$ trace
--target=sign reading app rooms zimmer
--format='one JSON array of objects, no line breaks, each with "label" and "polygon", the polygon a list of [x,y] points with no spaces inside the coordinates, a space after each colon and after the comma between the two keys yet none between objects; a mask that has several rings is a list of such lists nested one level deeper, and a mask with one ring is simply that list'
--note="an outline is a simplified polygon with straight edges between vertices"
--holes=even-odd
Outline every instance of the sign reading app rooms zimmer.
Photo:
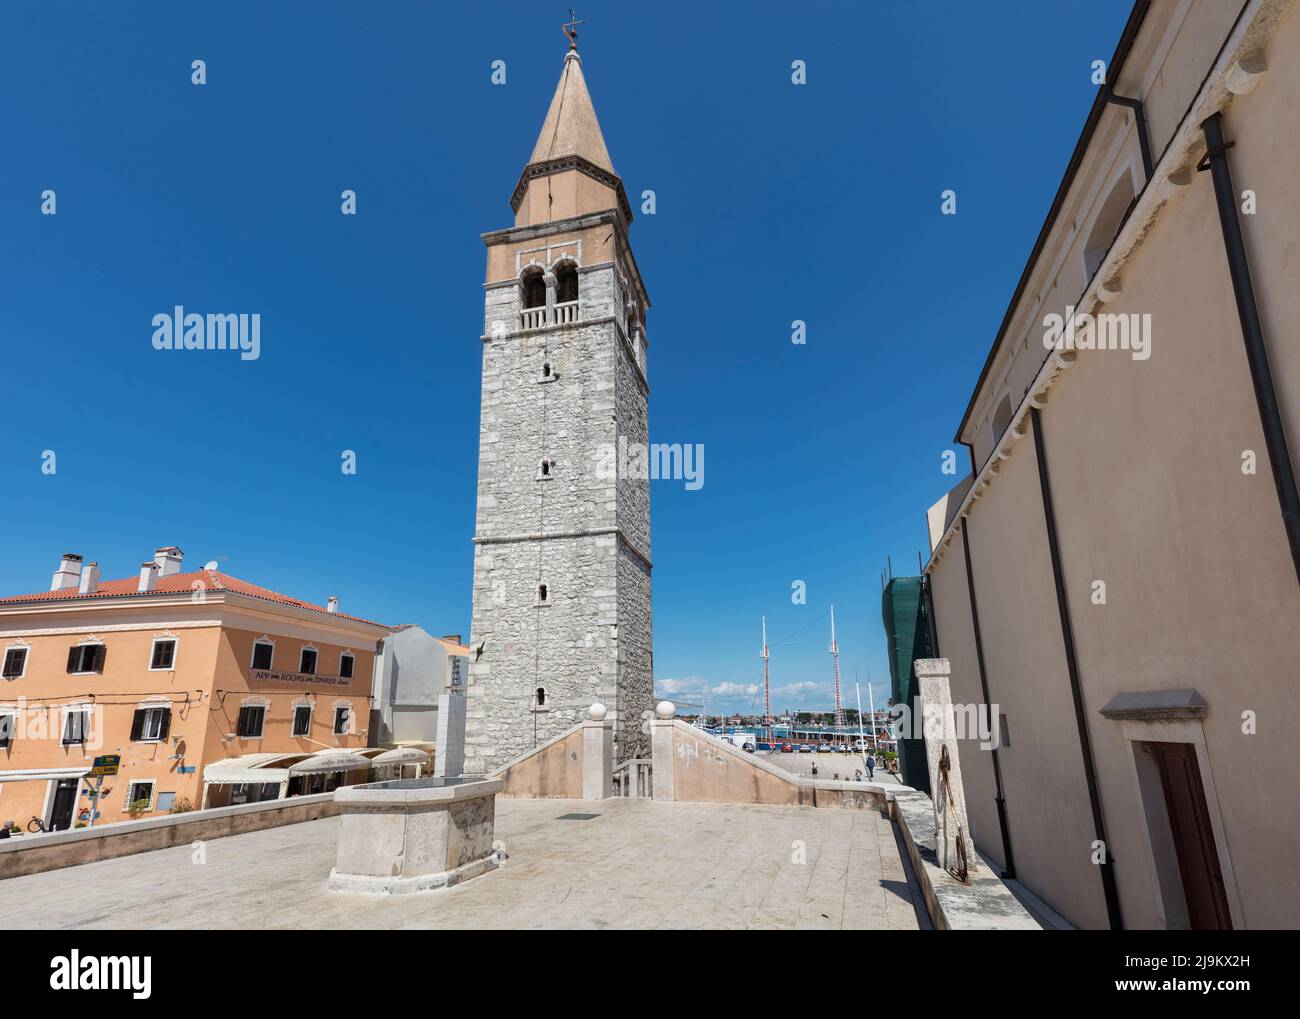
[{"label": "sign reading app rooms zimmer", "polygon": [[280,671],[255,669],[250,671],[250,680],[257,682],[262,681],[301,684],[343,687],[349,687],[351,680],[343,677]]}]

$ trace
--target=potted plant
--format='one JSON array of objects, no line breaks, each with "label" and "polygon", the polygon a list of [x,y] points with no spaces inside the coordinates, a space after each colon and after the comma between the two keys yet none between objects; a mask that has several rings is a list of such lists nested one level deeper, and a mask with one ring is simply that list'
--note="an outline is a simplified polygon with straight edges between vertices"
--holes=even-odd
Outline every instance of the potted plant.
[{"label": "potted plant", "polygon": [[129,804],[127,810],[129,816],[131,820],[138,820],[149,808],[149,804],[147,800],[143,799],[138,799]]}]

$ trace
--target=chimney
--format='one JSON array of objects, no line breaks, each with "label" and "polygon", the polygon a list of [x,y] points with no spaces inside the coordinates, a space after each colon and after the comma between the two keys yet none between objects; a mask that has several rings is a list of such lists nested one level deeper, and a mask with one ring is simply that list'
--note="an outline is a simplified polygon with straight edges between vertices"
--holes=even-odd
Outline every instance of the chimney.
[{"label": "chimney", "polygon": [[339,600],[337,596],[330,596],[327,603],[327,612],[332,614],[338,612]]},{"label": "chimney", "polygon": [[177,546],[169,546],[155,550],[153,562],[159,567],[159,577],[165,577],[180,573],[183,553]]},{"label": "chimney", "polygon": [[156,585],[156,580],[160,569],[156,562],[152,561],[145,561],[141,566],[138,588],[138,592],[149,592],[154,590]]},{"label": "chimney", "polygon": [[77,589],[79,583],[82,566],[82,555],[68,553],[61,557],[59,569],[53,575],[50,591]]},{"label": "chimney", "polygon": [[100,571],[97,562],[92,562],[85,567],[80,576],[79,592],[83,594],[96,593],[98,584]]}]

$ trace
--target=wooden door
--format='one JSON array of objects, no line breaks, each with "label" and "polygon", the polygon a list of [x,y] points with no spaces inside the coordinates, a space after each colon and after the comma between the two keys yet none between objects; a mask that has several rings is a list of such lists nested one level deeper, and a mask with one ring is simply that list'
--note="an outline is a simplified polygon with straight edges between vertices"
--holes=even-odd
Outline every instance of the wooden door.
[{"label": "wooden door", "polygon": [[1190,921],[1192,929],[1232,929],[1223,878],[1205,798],[1195,747],[1185,743],[1148,742],[1146,746],[1158,766]]}]

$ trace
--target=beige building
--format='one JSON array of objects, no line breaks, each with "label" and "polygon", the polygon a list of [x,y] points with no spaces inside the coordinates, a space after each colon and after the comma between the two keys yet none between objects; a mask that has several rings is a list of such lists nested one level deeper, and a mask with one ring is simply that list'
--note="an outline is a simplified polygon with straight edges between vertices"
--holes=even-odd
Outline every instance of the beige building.
[{"label": "beige building", "polygon": [[[10,822],[21,831],[66,828],[321,791],[365,778],[379,749],[367,744],[376,645],[390,627],[339,611],[336,597],[322,607],[219,572],[214,562],[198,570],[184,570],[182,550],[168,545],[140,565],[138,576],[100,580],[98,565],[73,554],[63,555],[48,590],[0,598],[0,824]],[[101,785],[93,773],[98,758],[117,758],[116,773]]]},{"label": "beige building", "polygon": [[939,654],[951,660],[954,701],[995,705],[1001,730],[995,750],[966,739],[960,747],[971,821],[977,846],[1078,927],[1273,928],[1300,926],[1300,877],[1293,860],[1300,820],[1293,806],[1300,779],[1295,688],[1300,651],[1300,529],[1293,465],[1300,438],[1300,251],[1300,11],[1288,0],[1157,2],[1136,5],[957,431],[973,471],[928,513],[932,554],[926,568]]}]

